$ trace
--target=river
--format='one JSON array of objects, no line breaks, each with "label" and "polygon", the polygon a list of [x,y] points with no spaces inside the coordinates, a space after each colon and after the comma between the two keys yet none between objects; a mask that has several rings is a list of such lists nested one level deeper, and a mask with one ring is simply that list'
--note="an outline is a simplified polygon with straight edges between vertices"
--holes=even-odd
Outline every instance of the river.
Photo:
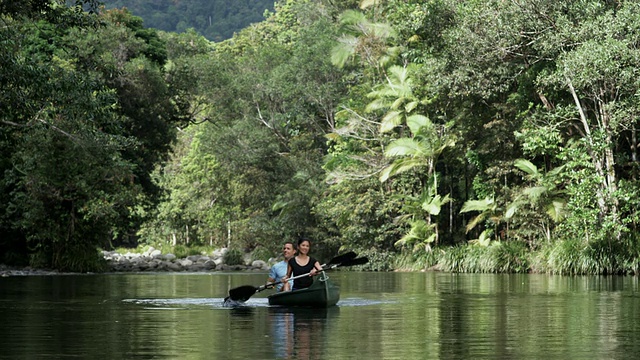
[{"label": "river", "polygon": [[262,285],[266,278],[266,273],[186,273],[28,276],[0,278],[0,359],[286,359],[640,359],[640,297],[637,277],[570,277],[530,274],[495,275],[489,274],[332,272],[331,279],[341,287],[341,299],[337,306],[326,310],[297,310],[269,307],[266,298],[271,289],[255,295],[241,308],[229,308],[222,305],[228,289],[242,285]]}]

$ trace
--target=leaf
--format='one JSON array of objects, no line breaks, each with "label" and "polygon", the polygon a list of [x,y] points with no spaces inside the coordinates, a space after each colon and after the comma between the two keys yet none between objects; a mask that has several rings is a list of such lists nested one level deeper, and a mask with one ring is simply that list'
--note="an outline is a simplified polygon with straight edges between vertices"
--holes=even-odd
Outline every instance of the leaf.
[{"label": "leaf", "polygon": [[523,190],[523,194],[524,194],[533,202],[537,202],[540,198],[543,195],[548,192],[548,188],[544,186],[537,186],[533,187],[529,187]]},{"label": "leaf", "polygon": [[[400,94],[400,96],[392,102],[390,106],[389,107],[394,110],[399,109],[406,99]],[[401,111],[403,115],[407,112],[406,111],[400,110]]]},{"label": "leaf", "polygon": [[[368,112],[372,112],[377,110],[386,109],[388,108],[388,105],[385,100],[381,98],[377,98],[371,102],[365,107],[365,111]],[[374,97],[373,93],[369,93],[368,96],[370,97]]]},{"label": "leaf", "polygon": [[487,216],[486,213],[482,213],[477,216],[471,219],[465,228],[466,231],[464,232],[468,233],[471,230],[477,226],[477,224],[483,221],[486,217]]},{"label": "leaf", "polygon": [[432,243],[436,240],[437,236],[437,235],[434,231],[430,236],[425,239],[424,239],[423,243]]},{"label": "leaf", "polygon": [[480,235],[478,239],[478,244],[485,247],[489,245],[491,238],[489,234],[488,230],[484,230]]},{"label": "leaf", "polygon": [[380,133],[385,133],[394,129],[394,128],[402,123],[403,115],[402,111],[389,111],[383,118],[380,125]]},{"label": "leaf", "polygon": [[344,26],[357,28],[357,24],[365,24],[369,23],[368,19],[367,19],[365,14],[359,11],[353,10],[346,10],[340,14],[340,24]]},{"label": "leaf", "polygon": [[429,118],[423,115],[416,114],[411,116],[407,117],[406,121],[407,125],[411,131],[415,135],[420,134],[423,129],[428,127],[431,128],[432,124]]},{"label": "leaf", "polygon": [[538,169],[534,164],[527,160],[523,159],[519,159],[514,162],[514,166],[528,174],[532,176],[536,176],[539,175]]},{"label": "leaf", "polygon": [[391,172],[393,171],[394,167],[395,166],[391,165],[383,169],[379,177],[380,182],[385,182],[390,176],[391,178]]},{"label": "leaf", "polygon": [[431,215],[436,216],[441,212],[442,206],[450,201],[449,193],[443,197],[436,195],[431,198],[430,201],[425,201],[422,205],[422,209],[426,211]]},{"label": "leaf", "polygon": [[359,5],[361,9],[365,9],[368,7],[375,5],[380,1],[378,0],[362,0]]},{"label": "leaf", "polygon": [[420,143],[414,139],[408,138],[400,138],[391,142],[387,147],[385,151],[385,156],[389,157],[400,156],[414,156],[421,153]]},{"label": "leaf", "polygon": [[561,199],[554,199],[551,204],[548,205],[546,213],[556,222],[560,221],[564,218],[566,206],[566,201],[565,201]]},{"label": "leaf", "polygon": [[462,208],[459,212],[484,211],[491,209],[494,205],[494,198],[486,198],[482,200],[469,200],[464,203]]},{"label": "leaf", "polygon": [[354,55],[357,44],[357,37],[350,35],[342,35],[338,40],[338,44],[332,48],[331,53],[331,63],[341,68],[345,65],[349,58]]},{"label": "leaf", "polygon": [[380,176],[380,181],[382,182],[386,181],[390,177],[396,175],[422,165],[424,164],[421,161],[413,159],[406,158],[404,159],[399,159],[383,170]]},{"label": "leaf", "polygon": [[373,23],[369,22],[368,25],[369,29],[373,30],[373,32],[375,36],[383,38],[387,38],[395,36],[395,33],[393,29],[389,24],[385,23]]},{"label": "leaf", "polygon": [[411,101],[405,105],[405,111],[407,114],[412,112],[417,106],[420,103],[417,101]]},{"label": "leaf", "polygon": [[522,203],[517,201],[515,202],[514,202],[509,205],[508,206],[505,214],[505,218],[508,219],[512,218],[515,214],[519,208]]},{"label": "leaf", "polygon": [[473,244],[485,247],[489,246],[491,239],[489,230],[484,230],[480,235],[478,239],[474,239],[469,241],[470,244]]},{"label": "leaf", "polygon": [[431,202],[429,203],[423,204],[422,209],[426,211],[431,215],[436,216],[440,213],[441,209],[441,205],[436,203]]}]

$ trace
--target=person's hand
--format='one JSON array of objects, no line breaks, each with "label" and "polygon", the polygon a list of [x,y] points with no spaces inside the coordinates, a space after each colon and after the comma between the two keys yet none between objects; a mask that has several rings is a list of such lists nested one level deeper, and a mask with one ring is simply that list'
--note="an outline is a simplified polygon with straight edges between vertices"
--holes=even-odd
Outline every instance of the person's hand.
[{"label": "person's hand", "polygon": [[286,283],[288,281],[288,277],[286,276],[284,276],[281,280],[282,283]]},{"label": "person's hand", "polygon": [[310,271],[310,275],[308,276],[315,276],[318,272],[319,271],[315,268],[314,268]]}]

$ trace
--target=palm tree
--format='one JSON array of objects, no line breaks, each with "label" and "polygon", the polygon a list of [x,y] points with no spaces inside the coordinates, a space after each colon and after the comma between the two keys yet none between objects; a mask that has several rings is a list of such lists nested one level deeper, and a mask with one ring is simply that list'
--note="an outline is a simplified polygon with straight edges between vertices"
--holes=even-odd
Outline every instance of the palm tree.
[{"label": "palm tree", "polygon": [[493,224],[493,228],[488,228],[483,230],[477,239],[471,240],[470,243],[476,243],[484,246],[488,246],[491,239],[491,234],[493,233],[498,234],[497,228],[503,218],[502,213],[501,215],[502,209],[497,204],[493,197],[488,197],[481,200],[470,200],[465,202],[460,212],[462,213],[476,211],[480,213],[473,218],[472,218],[466,226],[466,234],[478,225],[488,221]]},{"label": "palm tree", "polygon": [[[380,133],[385,133],[406,122],[409,126],[409,114],[414,111],[421,102],[413,93],[413,83],[409,73],[411,67],[392,66],[387,70],[386,82],[378,86],[366,96],[375,99],[368,104],[365,110],[369,112],[373,112],[379,110],[385,110],[387,111],[380,123]],[[425,117],[422,115],[412,115],[415,117]]]},{"label": "palm tree", "polygon": [[405,196],[405,204],[403,208],[407,214],[398,218],[399,221],[409,219],[410,231],[394,244],[396,246],[413,245],[413,250],[418,251],[423,247],[429,252],[431,243],[438,244],[438,227],[437,221],[433,222],[431,216],[438,217],[443,206],[451,200],[448,194],[444,196],[437,194],[437,181],[436,176],[433,176],[433,186],[428,186],[417,196]]},{"label": "palm tree", "polygon": [[354,10],[348,10],[342,13],[339,20],[343,29],[343,33],[338,39],[338,44],[332,50],[331,58],[332,63],[340,67],[344,66],[350,59],[357,57],[364,63],[374,68],[379,69],[399,53],[399,48],[387,46],[396,34],[389,24],[373,22],[366,18],[364,13]]},{"label": "palm tree", "polygon": [[429,178],[434,174],[435,169],[435,165],[440,154],[447,148],[455,145],[455,137],[448,132],[449,126],[441,126],[439,130],[428,118],[422,115],[412,115],[406,118],[407,124],[413,136],[411,138],[403,137],[392,141],[387,147],[384,155],[390,158],[397,157],[392,163],[381,172],[380,180],[384,182],[390,177],[420,166],[425,166],[427,169],[426,173]]},{"label": "palm tree", "polygon": [[410,218],[411,230],[395,245],[415,244],[414,250],[424,244],[428,247],[434,241],[437,245],[438,235],[437,220],[433,221],[432,217],[437,217],[443,205],[451,201],[448,194],[443,196],[437,193],[438,189],[437,176],[435,172],[435,165],[438,157],[446,148],[455,145],[455,138],[448,132],[450,125],[440,126],[432,123],[428,117],[421,114],[413,114],[414,110],[422,103],[413,93],[413,87],[409,67],[391,66],[388,71],[387,81],[367,95],[374,100],[366,106],[368,111],[385,110],[386,112],[381,121],[379,130],[381,134],[388,132],[398,126],[406,125],[410,132],[410,137],[401,137],[392,141],[387,147],[384,153],[387,158],[396,159],[382,171],[380,177],[381,182],[385,182],[391,177],[407,171],[426,167],[426,178],[429,185],[423,189],[417,197],[407,196],[405,206],[406,215],[400,218]]},{"label": "palm tree", "polygon": [[513,217],[520,208],[527,206],[539,211],[543,211],[549,217],[541,220],[540,225],[548,241],[551,239],[551,222],[556,223],[562,221],[566,213],[566,200],[562,197],[563,191],[557,188],[556,181],[560,173],[563,169],[563,165],[554,169],[545,174],[540,171],[534,164],[527,160],[521,159],[517,159],[514,164],[517,168],[521,170],[526,174],[525,179],[529,181],[533,185],[523,188],[513,201],[507,208],[505,216],[508,219]]}]

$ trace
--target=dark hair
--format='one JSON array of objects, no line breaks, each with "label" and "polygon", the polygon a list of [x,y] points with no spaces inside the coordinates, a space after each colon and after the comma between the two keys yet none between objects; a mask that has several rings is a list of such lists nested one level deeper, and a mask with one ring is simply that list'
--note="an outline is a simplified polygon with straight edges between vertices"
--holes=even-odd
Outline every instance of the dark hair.
[{"label": "dark hair", "polygon": [[291,244],[292,248],[295,250],[297,250],[297,245],[292,241],[284,241],[286,242],[282,245]]},{"label": "dark hair", "polygon": [[309,242],[310,246],[311,244],[311,240],[307,238],[300,238],[298,241],[298,246],[299,246],[305,241]]}]

